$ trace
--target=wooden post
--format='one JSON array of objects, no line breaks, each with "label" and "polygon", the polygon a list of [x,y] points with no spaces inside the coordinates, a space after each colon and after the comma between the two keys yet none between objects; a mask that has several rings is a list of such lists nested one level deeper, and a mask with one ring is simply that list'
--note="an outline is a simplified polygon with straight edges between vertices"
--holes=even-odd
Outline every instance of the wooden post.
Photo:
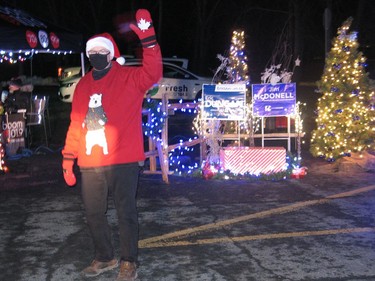
[{"label": "wooden post", "polygon": [[168,176],[169,170],[168,148],[168,98],[166,93],[164,93],[162,97],[162,104],[161,109],[164,115],[164,122],[161,134],[161,143],[159,140],[157,143],[157,147],[159,158],[160,165],[161,167],[163,180],[168,184],[169,182]]},{"label": "wooden post", "polygon": [[[155,172],[157,167],[156,166],[156,156],[152,156],[148,157],[150,158],[150,170],[151,172]],[[149,151],[153,151],[157,148],[156,147],[155,143],[152,137],[149,137]]]},{"label": "wooden post", "polygon": [[157,145],[158,154],[161,168],[162,172],[162,177],[164,182],[168,184],[169,184],[169,177],[168,179],[169,167],[168,155],[168,150],[165,150],[161,141],[158,141],[156,147]]},{"label": "wooden post", "polygon": [[[157,167],[156,166],[156,156],[152,155],[149,156],[150,166],[150,171],[152,172],[156,172]],[[156,147],[154,139],[151,136],[149,137],[148,138],[148,144],[149,152],[155,151]],[[143,110],[142,114],[147,114],[147,122],[150,123],[151,121],[151,115],[149,111],[147,110]]]}]

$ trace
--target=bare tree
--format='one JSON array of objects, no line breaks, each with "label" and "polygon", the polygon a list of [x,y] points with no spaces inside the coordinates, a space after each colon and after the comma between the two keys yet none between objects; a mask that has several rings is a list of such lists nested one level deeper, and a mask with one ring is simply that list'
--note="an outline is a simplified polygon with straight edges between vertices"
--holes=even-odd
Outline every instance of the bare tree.
[{"label": "bare tree", "polygon": [[206,65],[208,48],[211,39],[212,30],[214,23],[214,16],[220,4],[221,0],[215,1],[214,2],[207,0],[195,0],[196,11],[196,15],[197,19],[195,28],[195,32],[196,36],[195,39],[193,60],[192,64],[192,68],[199,72],[203,71],[201,66]]}]

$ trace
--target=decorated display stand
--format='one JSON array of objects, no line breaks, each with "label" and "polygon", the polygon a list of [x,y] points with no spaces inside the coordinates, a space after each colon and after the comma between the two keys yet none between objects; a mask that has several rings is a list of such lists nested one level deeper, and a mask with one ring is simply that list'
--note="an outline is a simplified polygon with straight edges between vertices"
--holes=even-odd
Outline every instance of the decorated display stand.
[{"label": "decorated display stand", "polygon": [[[261,117],[261,143],[263,148],[264,146],[265,140],[287,140],[287,147],[288,151],[291,151],[291,137],[299,137],[295,132],[292,136],[291,129],[291,117],[294,117],[296,112],[296,83],[277,83],[275,84],[253,84],[252,87],[253,115],[257,117]],[[265,123],[265,117],[287,117],[287,133],[278,133],[266,134],[264,133]]]},{"label": "decorated display stand", "polygon": [[[223,147],[219,146],[219,153],[217,153],[216,144],[221,139],[216,135],[220,134],[220,130],[214,127],[206,131],[206,139],[211,139],[208,143],[210,149],[206,161],[214,165],[218,163],[221,168],[235,174],[245,174],[247,173],[256,175],[279,172],[285,169],[286,153],[285,148],[281,147],[249,147],[238,145],[237,146]],[[246,84],[229,84],[203,85],[202,105],[202,120],[207,123],[212,122],[229,121],[244,122],[246,111]],[[240,138],[240,133],[237,137]]]},{"label": "decorated display stand", "polygon": [[[286,117],[287,119],[287,131],[282,133],[270,133],[266,134],[264,130],[265,128],[265,117],[261,117],[261,132],[260,136],[258,135],[256,136],[261,138],[261,144],[263,148],[265,145],[265,141],[271,140],[270,141],[282,140],[286,140],[287,142],[287,150],[291,152],[291,139],[299,136],[297,135],[299,134],[293,133],[291,131],[291,116],[281,116],[281,117]],[[280,117],[279,115],[275,117]]]},{"label": "decorated display stand", "polygon": [[[284,140],[288,141],[287,150],[291,151],[291,138],[296,138],[298,154],[297,161],[300,160],[301,137],[303,136],[300,109],[300,104],[296,102],[296,85],[290,82],[292,72],[283,71],[280,76],[275,73],[265,72],[271,80],[264,79],[263,84],[253,86],[252,90],[253,96],[249,95],[250,81],[247,75],[247,69],[246,56],[244,50],[244,31],[234,31],[229,59],[218,54],[221,63],[214,76],[211,84],[204,84],[202,88],[202,99],[200,103],[194,103],[168,104],[168,100],[164,96],[159,109],[161,114],[158,118],[151,116],[148,126],[158,133],[157,137],[149,135],[149,150],[145,155],[150,158],[150,173],[156,173],[156,157],[159,157],[163,180],[168,183],[169,164],[174,162],[167,158],[173,150],[200,144],[200,173],[205,180],[216,176],[227,179],[235,177],[245,178],[252,177],[274,179],[285,178],[291,166],[294,170],[293,175],[299,178],[305,174],[305,170],[296,165],[287,163],[286,147],[265,147],[265,141],[274,140]],[[198,138],[168,146],[168,112],[177,109],[196,107],[198,111],[193,123]],[[286,119],[285,132],[268,133],[264,132],[265,118],[276,118]],[[151,125],[160,123],[159,120],[163,120],[163,128],[157,130]],[[261,147],[255,147],[255,138],[261,138]],[[291,124],[294,120],[294,132]],[[272,72],[279,67],[271,68]],[[220,79],[222,74],[226,79]],[[276,77],[283,77],[277,81]],[[229,144],[223,142],[230,140]],[[282,80],[283,84],[277,84]]]},{"label": "decorated display stand", "polygon": [[[283,147],[268,147],[242,146],[239,141],[235,146],[222,147],[222,142],[226,136],[221,130],[222,122],[230,120],[238,124],[246,123],[242,117],[248,113],[249,109],[245,102],[245,91],[244,84],[223,84],[219,85],[204,85],[203,90],[202,103],[185,103],[169,104],[168,99],[164,98],[161,102],[157,101],[158,104],[156,112],[160,110],[160,116],[156,117],[150,110],[144,109],[143,113],[147,118],[147,124],[158,123],[152,120],[163,118],[163,124],[161,129],[157,130],[152,126],[153,130],[157,132],[157,136],[148,134],[148,151],[145,153],[150,163],[149,170],[145,170],[145,173],[157,174],[161,174],[164,182],[169,184],[169,175],[173,173],[169,168],[169,153],[174,150],[192,146],[200,144],[200,161],[203,171],[207,171],[209,175],[213,175],[212,169],[218,170],[220,169],[229,170],[233,173],[238,174],[244,174],[246,173],[256,175],[277,173],[285,170],[286,158],[286,149]],[[194,125],[200,131],[199,136],[195,139],[168,145],[168,113],[186,109],[199,109],[199,124]],[[247,137],[248,138],[260,136],[257,134],[252,134],[248,132],[247,134],[236,133],[236,139]],[[299,115],[286,117],[294,118],[296,124],[295,129],[297,133],[290,133],[291,137],[294,134],[301,136],[299,127],[297,127]],[[160,170],[157,167],[157,158],[159,158]],[[299,112],[297,103],[295,107],[296,112]],[[264,134],[266,139],[269,134]],[[208,178],[211,176],[204,176]]]}]

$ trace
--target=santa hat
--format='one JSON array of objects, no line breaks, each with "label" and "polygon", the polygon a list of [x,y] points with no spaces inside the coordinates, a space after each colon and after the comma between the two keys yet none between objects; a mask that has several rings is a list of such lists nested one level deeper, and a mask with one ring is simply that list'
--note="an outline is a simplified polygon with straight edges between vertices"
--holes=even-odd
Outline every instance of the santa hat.
[{"label": "santa hat", "polygon": [[98,46],[102,47],[110,51],[110,54],[112,60],[114,56],[115,57],[117,62],[121,65],[125,64],[125,60],[124,58],[120,56],[120,53],[116,43],[115,42],[112,36],[108,33],[103,33],[94,36],[89,39],[86,44],[86,53],[87,57],[89,57],[88,52],[95,47],[99,47]]}]

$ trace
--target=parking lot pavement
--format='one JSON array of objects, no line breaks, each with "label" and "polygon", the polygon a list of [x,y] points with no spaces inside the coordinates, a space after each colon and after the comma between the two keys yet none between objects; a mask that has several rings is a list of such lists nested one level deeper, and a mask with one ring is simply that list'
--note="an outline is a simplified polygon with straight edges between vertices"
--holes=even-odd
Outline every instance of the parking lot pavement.
[{"label": "parking lot pavement", "polygon": [[[308,163],[308,175],[303,179],[293,179],[251,182],[244,180],[209,180],[171,176],[169,186],[163,182],[160,175],[141,174],[138,195],[140,230],[139,280],[163,280],[168,281],[183,280],[262,280],[375,280],[375,217],[375,180],[374,173],[336,173],[329,164],[317,160]],[[64,184],[60,168],[61,155],[57,152],[36,155],[9,163],[12,173],[0,176],[1,191],[0,208],[0,269],[2,280],[84,280],[79,273],[93,258],[92,245],[83,215],[79,184],[74,188],[69,188]],[[113,230],[114,245],[118,247],[118,241],[115,210],[111,199],[107,215]],[[114,280],[117,274],[115,270],[89,280]]]}]

